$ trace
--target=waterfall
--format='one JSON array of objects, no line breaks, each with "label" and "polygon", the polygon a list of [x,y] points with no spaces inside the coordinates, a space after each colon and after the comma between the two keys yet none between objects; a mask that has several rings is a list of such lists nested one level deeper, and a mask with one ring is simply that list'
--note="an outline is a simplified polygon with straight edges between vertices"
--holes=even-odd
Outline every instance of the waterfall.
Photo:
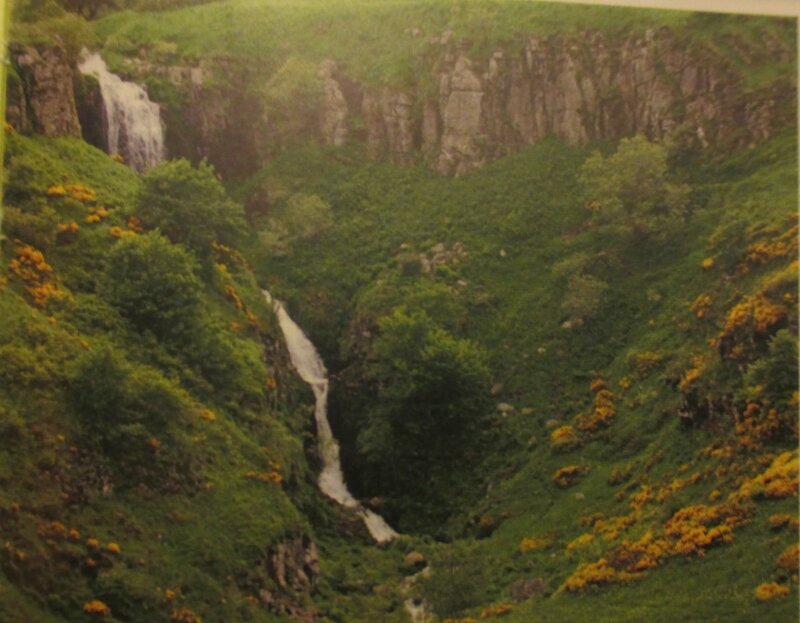
[{"label": "waterfall", "polygon": [[94,76],[98,79],[104,107],[104,119],[107,150],[110,154],[119,154],[131,167],[140,172],[152,167],[164,159],[164,140],[159,105],[149,100],[147,93],[141,86],[132,82],[123,81],[120,77],[108,71],[105,61],[96,53],[92,53],[78,66],[82,73]]},{"label": "waterfall", "polygon": [[323,467],[318,483],[321,491],[341,505],[355,511],[360,515],[373,538],[380,543],[388,542],[398,535],[378,514],[366,508],[353,497],[345,484],[340,461],[339,446],[333,435],[327,416],[327,401],[329,385],[326,368],[314,346],[295,322],[290,317],[281,303],[273,299],[268,291],[262,290],[265,299],[273,305],[290,355],[291,361],[301,378],[312,387],[315,398],[315,415],[319,452]]}]

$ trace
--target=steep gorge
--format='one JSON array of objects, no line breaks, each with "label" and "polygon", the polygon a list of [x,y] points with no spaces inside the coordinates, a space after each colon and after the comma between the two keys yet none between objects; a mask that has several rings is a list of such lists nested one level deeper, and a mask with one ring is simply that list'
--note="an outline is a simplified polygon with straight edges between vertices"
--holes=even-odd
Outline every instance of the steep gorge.
[{"label": "steep gorge", "polygon": [[[619,623],[647,620],[792,620],[796,583],[775,560],[796,541],[796,372],[782,384],[762,381],[758,375],[796,365],[796,175],[794,51],[768,29],[757,46],[751,30],[729,36],[735,58],[694,34],[675,29],[565,30],[558,35],[515,35],[493,45],[390,26],[416,44],[413,71],[372,75],[334,44],[322,54],[303,46],[289,60],[213,52],[194,57],[144,37],[122,53],[108,41],[102,53],[119,77],[144,85],[165,123],[167,156],[211,161],[197,170],[250,204],[248,240],[233,248],[216,243],[204,269],[204,302],[195,317],[221,337],[162,352],[157,340],[143,342],[103,300],[104,255],[152,232],[146,213],[158,191],[141,200],[140,186],[181,161],[142,176],[80,141],[29,137],[24,134],[68,135],[107,149],[102,92],[56,47],[17,46],[12,82],[9,170],[7,245],[18,262],[40,250],[75,301],[31,313],[22,272],[0,281],[0,300],[10,321],[0,337],[2,383],[0,477],[10,492],[0,502],[0,621],[57,620],[198,621],[405,621],[422,599],[439,618],[594,621],[598,612]],[[690,208],[641,245],[611,234],[586,207],[578,174],[592,147],[635,132],[670,144],[670,177],[692,185]],[[63,406],[62,394],[75,376],[60,353],[82,361],[110,338],[144,383],[163,371],[163,391],[191,391],[192,404],[177,419],[169,402],[157,410],[172,422],[164,431],[125,428],[107,457],[90,445],[88,424]],[[279,334],[293,321],[264,304],[259,285],[278,293],[321,349],[331,369],[331,420],[340,442],[351,494],[330,467],[336,444],[315,452],[326,431],[327,374],[309,342],[301,345],[313,394],[297,379]],[[463,362],[470,343],[486,350],[488,377],[462,365],[464,404],[445,411],[425,407],[458,404],[443,385],[419,383],[449,370],[423,363]],[[172,469],[163,489],[107,478],[108,468],[137,457],[138,464]],[[774,499],[754,486],[779,452],[788,475]],[[414,329],[424,357],[396,350],[387,321]],[[84,478],[97,492],[77,501],[57,497],[81,476],[83,463],[98,467]],[[584,321],[566,320],[568,298],[592,299],[589,284],[602,287]],[[186,192],[180,224],[193,227],[208,192]],[[379,513],[402,532],[396,539],[368,538]],[[55,611],[54,618],[12,613],[23,605]],[[774,603],[760,603],[764,586],[778,591]],[[48,242],[40,217],[51,218]]]}]

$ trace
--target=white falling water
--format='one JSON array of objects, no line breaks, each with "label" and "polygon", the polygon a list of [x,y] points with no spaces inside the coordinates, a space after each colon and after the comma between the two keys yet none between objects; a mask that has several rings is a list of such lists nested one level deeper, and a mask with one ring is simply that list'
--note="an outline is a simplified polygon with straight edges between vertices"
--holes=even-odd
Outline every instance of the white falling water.
[{"label": "white falling water", "polygon": [[318,446],[323,468],[319,478],[319,486],[321,491],[343,506],[352,509],[360,515],[373,538],[380,543],[386,543],[398,535],[380,516],[363,506],[352,496],[345,483],[341,467],[338,444],[332,433],[327,414],[328,379],[326,369],[316,349],[296,323],[292,320],[281,303],[273,299],[267,291],[262,290],[265,299],[273,305],[286,342],[292,363],[302,379],[311,386],[315,396],[315,417],[317,428]]},{"label": "white falling water", "polygon": [[96,53],[92,53],[78,66],[82,73],[94,76],[98,79],[105,110],[105,125],[108,153],[121,155],[131,167],[140,172],[153,167],[164,159],[164,138],[159,105],[149,100],[146,91],[136,83],[124,81],[118,76],[108,71],[105,61]]}]

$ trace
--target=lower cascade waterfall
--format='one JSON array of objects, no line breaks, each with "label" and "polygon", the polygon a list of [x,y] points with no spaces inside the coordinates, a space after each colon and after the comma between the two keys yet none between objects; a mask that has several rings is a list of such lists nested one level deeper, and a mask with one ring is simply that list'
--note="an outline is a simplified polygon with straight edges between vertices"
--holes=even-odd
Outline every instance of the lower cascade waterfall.
[{"label": "lower cascade waterfall", "polygon": [[326,368],[315,348],[300,328],[291,318],[281,303],[273,299],[267,290],[262,290],[265,299],[273,305],[289,352],[292,363],[302,379],[311,386],[316,399],[315,412],[319,452],[323,467],[319,480],[320,490],[341,505],[354,511],[362,517],[372,537],[379,543],[385,543],[399,535],[377,514],[366,508],[354,498],[346,486],[341,467],[338,444],[332,433],[327,416],[327,401],[329,385]]},{"label": "lower cascade waterfall", "polygon": [[141,172],[154,166],[164,159],[164,133],[161,121],[159,105],[150,100],[145,90],[136,83],[125,81],[109,71],[104,60],[96,52],[86,58],[79,66],[79,70],[98,79],[103,102],[105,133],[108,153],[120,155],[134,169]]}]

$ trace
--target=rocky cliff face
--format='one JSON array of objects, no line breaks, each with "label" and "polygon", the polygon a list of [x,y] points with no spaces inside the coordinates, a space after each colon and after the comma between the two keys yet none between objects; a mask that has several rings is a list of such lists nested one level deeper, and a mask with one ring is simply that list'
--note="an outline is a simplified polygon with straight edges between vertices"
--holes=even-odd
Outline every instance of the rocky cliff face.
[{"label": "rocky cliff face", "polygon": [[32,130],[45,136],[53,137],[60,136],[81,137],[81,128],[77,112],[73,84],[75,73],[64,51],[57,47],[45,47],[41,49],[12,43],[10,47],[11,62],[19,79],[18,83],[12,83],[7,111],[9,122],[20,131]]},{"label": "rocky cliff face", "polygon": [[155,75],[181,91],[181,102],[160,102],[165,116],[167,150],[170,157],[185,157],[194,162],[207,158],[224,177],[246,174],[255,170],[263,159],[260,149],[267,141],[265,134],[266,123],[263,111],[258,102],[244,86],[258,79],[251,69],[226,60],[203,63],[197,66],[159,66],[146,63],[134,66],[134,74],[138,76]]},{"label": "rocky cliff face", "polygon": [[[446,36],[430,40],[431,52],[417,73],[419,80],[415,87],[373,86],[359,83],[329,59],[320,64],[317,75],[322,91],[317,116],[297,120],[292,131],[319,138],[325,144],[339,146],[349,140],[366,141],[370,154],[404,166],[421,157],[443,175],[459,175],[552,134],[574,145],[597,139],[613,139],[640,133],[660,142],[678,129],[700,144],[739,147],[757,143],[795,122],[796,88],[793,75],[754,89],[743,84],[742,73],[719,53],[686,45],[676,34],[664,29],[612,37],[597,31],[548,36],[531,35],[480,60],[472,58],[466,46]],[[140,58],[128,59],[129,73],[140,82],[155,78],[174,92],[171,97],[149,93],[163,105],[169,157],[206,158],[226,177],[252,174],[287,138],[270,125],[269,109],[254,86],[268,82],[259,63],[232,59],[205,60],[194,66],[166,66]],[[98,112],[91,109],[97,93],[79,89],[81,121],[76,113],[73,72],[59,48],[12,47],[12,57],[19,80],[9,82],[8,120],[21,131],[31,129],[49,136],[80,136],[82,124],[87,140],[99,145]],[[794,49],[767,36],[757,49],[743,47],[738,55],[746,60],[785,62],[794,58]]]},{"label": "rocky cliff face", "polygon": [[[487,160],[511,153],[552,133],[572,144],[640,133],[660,142],[679,127],[688,128],[701,144],[750,145],[766,139],[779,127],[792,122],[795,108],[794,86],[790,79],[758,90],[745,90],[737,73],[720,58],[699,50],[690,50],[668,30],[650,31],[623,39],[612,39],[599,32],[585,32],[575,36],[527,37],[520,52],[495,51],[487,62],[473,61],[462,47],[446,42],[437,68],[431,70],[438,96],[424,98],[413,91],[364,88],[361,108],[344,111],[337,100],[338,133],[334,145],[342,142],[348,116],[362,114],[372,154],[384,154],[399,165],[412,161],[418,149],[438,172],[458,175],[482,165]],[[777,60],[789,59],[792,51],[773,40],[767,44],[765,53]],[[332,143],[327,126],[322,127],[323,136]],[[329,89],[336,90],[335,79],[329,76]]]},{"label": "rocky cliff face", "polygon": [[320,566],[316,545],[307,535],[293,538],[289,538],[278,544],[270,551],[267,562],[268,574],[276,590],[271,591],[264,587],[258,592],[262,603],[273,612],[290,616],[294,620],[311,623],[318,620],[316,613],[303,605],[307,597],[316,589],[320,576]]}]

